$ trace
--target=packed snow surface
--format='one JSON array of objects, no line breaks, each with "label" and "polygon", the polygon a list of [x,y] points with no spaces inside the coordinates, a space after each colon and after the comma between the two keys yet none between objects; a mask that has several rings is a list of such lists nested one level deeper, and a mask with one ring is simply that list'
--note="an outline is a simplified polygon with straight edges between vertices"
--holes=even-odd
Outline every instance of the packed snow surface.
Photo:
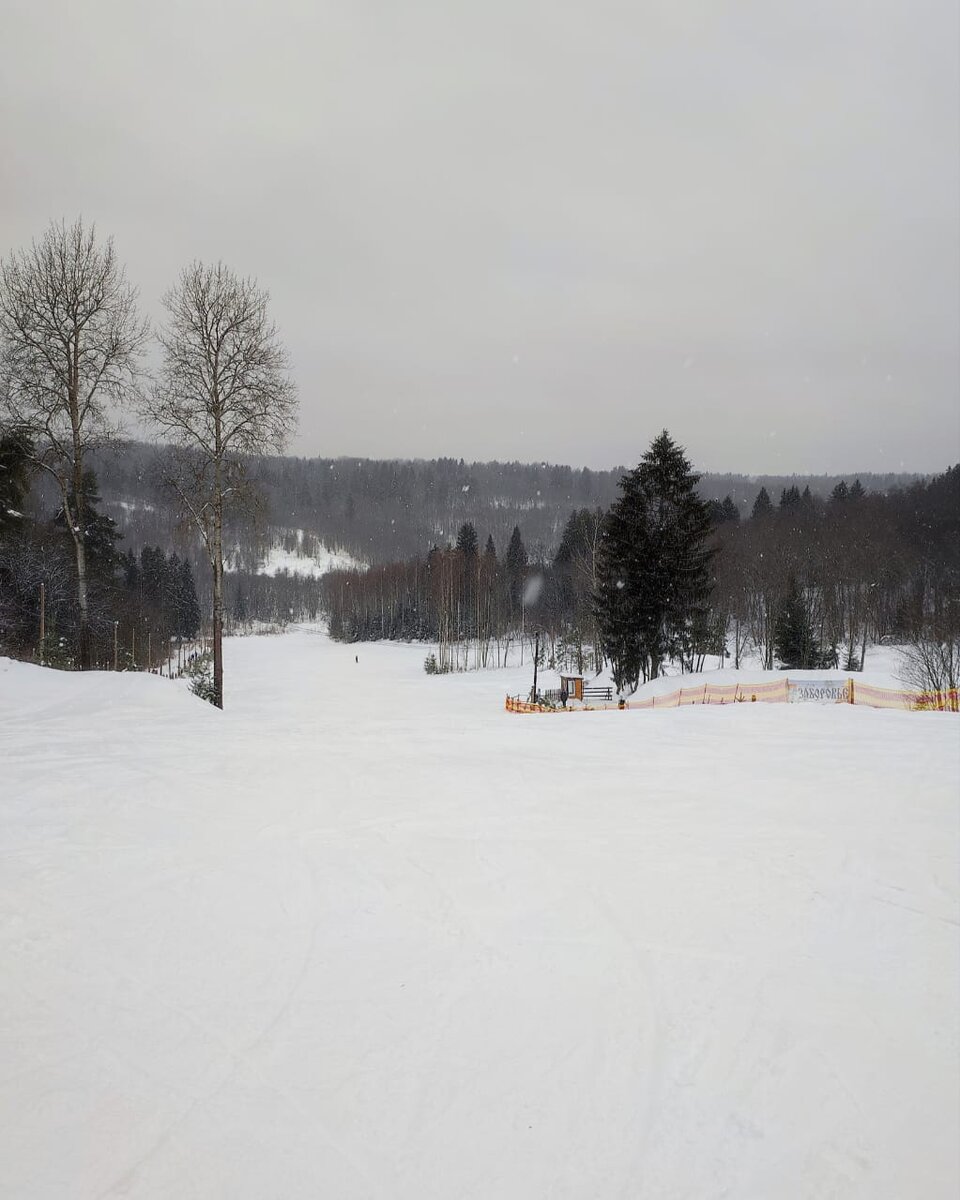
[{"label": "packed snow surface", "polygon": [[503,693],[530,687],[526,670],[428,678],[421,646],[339,646],[307,630],[226,643],[227,712],[220,714],[171,682],[147,676],[67,675],[0,660],[0,1129],[0,1195],[20,1200],[390,1198],[827,1198],[954,1200],[958,1192],[958,821],[960,719],[953,714],[886,712],[842,705],[694,707],[677,710],[518,716],[503,712]]}]

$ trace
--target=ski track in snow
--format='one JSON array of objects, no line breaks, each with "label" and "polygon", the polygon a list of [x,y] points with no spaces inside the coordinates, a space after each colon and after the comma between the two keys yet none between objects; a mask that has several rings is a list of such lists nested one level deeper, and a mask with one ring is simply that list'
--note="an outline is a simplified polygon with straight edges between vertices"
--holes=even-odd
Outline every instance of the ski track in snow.
[{"label": "ski track in snow", "polygon": [[881,712],[847,706],[742,706],[548,717],[504,714],[502,695],[529,687],[526,670],[427,678],[421,646],[339,646],[310,630],[226,642],[227,712],[219,714],[167,681],[144,676],[66,675],[0,660],[0,1122],[0,1195],[21,1198],[336,1198],[825,1197],[952,1199],[958,1193],[958,820],[960,722],[953,714]]}]

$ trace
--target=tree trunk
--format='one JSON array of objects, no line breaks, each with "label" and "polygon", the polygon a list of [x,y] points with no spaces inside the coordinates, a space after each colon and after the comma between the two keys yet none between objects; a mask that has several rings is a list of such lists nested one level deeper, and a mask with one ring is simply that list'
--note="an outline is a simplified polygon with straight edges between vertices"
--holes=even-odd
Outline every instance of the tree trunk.
[{"label": "tree trunk", "polygon": [[213,575],[213,671],[214,705],[222,710],[224,706],[223,701],[223,656],[222,647],[224,612],[223,579],[222,518],[222,507],[219,502],[215,506],[212,561]]},{"label": "tree trunk", "polygon": [[78,628],[77,651],[77,663],[80,670],[90,670],[92,663],[92,651],[89,626],[89,611],[83,507],[82,480],[75,471],[74,488],[74,509],[70,504],[65,485],[63,485],[63,517],[74,544],[77,576]]},{"label": "tree trunk", "polygon": [[85,543],[82,531],[74,537],[76,553],[79,619],[78,638],[78,662],[81,670],[90,670],[92,663],[92,651],[89,626],[89,611],[86,566]]}]

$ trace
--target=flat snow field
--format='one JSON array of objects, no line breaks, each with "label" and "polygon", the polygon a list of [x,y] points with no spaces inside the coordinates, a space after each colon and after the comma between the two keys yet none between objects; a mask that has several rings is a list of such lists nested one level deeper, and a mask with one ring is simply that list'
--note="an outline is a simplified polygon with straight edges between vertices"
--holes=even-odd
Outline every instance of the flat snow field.
[{"label": "flat snow field", "polygon": [[0,1196],[18,1200],[136,1197],[169,1200],[683,1198],[955,1200],[960,1186],[958,1155],[958,818],[960,717],[833,706],[744,706],[542,717],[505,714],[502,695],[530,686],[526,671],[426,677],[423,646],[340,646],[305,631],[227,642],[227,711],[221,715],[169,681],[143,676],[67,675],[0,660]]}]

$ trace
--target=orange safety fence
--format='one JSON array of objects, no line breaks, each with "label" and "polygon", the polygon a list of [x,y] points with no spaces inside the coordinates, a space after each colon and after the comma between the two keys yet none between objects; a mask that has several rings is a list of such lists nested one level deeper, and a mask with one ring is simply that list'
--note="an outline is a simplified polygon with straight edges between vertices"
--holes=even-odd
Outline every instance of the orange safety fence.
[{"label": "orange safety fence", "polygon": [[854,698],[851,703],[868,705],[875,708],[889,708],[916,711],[960,711],[960,690],[956,689],[941,691],[913,692],[881,688],[859,682],[854,685]]},{"label": "orange safety fence", "polygon": [[700,704],[724,704],[748,702],[784,703],[789,700],[789,681],[785,678],[780,680],[757,684],[734,684],[722,685],[706,683],[698,686],[683,687],[673,692],[651,696],[642,700],[627,702],[630,709],[658,709]]},{"label": "orange safety fence", "polygon": [[809,680],[792,681],[786,678],[765,683],[705,684],[680,688],[672,692],[641,699],[607,704],[558,706],[522,700],[518,697],[506,696],[506,711],[518,713],[554,713],[625,709],[633,710],[664,709],[690,705],[709,704],[814,702],[841,703],[914,711],[960,711],[960,692],[956,689],[944,691],[916,692],[879,688],[849,679]]}]

